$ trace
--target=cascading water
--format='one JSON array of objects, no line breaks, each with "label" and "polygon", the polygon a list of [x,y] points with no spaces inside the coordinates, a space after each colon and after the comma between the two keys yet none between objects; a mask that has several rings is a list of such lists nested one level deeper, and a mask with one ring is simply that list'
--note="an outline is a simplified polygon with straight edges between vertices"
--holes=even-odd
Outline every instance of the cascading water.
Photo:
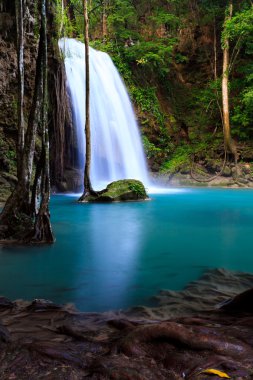
[{"label": "cascading water", "polygon": [[[111,59],[106,53],[98,51],[90,47],[89,49],[90,57],[90,98],[91,140],[92,150],[91,155],[91,181],[94,189],[101,189],[107,184],[115,180],[131,178],[141,180],[147,186],[149,183],[148,173],[144,154],[140,136],[134,112],[125,87],[116,68]],[[73,120],[76,130],[78,145],[78,152],[79,167],[83,169],[85,158],[85,136],[84,132],[85,120],[85,48],[84,44],[74,39],[68,39],[64,38],[59,41],[59,46],[64,56],[68,87],[72,105]]]}]

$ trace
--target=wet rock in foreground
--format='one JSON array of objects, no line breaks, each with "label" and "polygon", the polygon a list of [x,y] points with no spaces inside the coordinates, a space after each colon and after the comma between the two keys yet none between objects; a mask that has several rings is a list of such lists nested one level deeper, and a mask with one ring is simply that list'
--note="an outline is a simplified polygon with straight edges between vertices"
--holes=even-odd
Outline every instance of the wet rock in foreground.
[{"label": "wet rock in foreground", "polygon": [[[251,292],[235,297],[232,314],[230,310],[217,309],[212,303],[214,299],[225,299],[235,294],[236,282],[243,292],[252,284],[253,276],[245,274],[234,274],[221,270],[208,271],[199,281],[200,285],[197,291],[197,282],[192,283],[184,292],[179,292],[183,305],[190,305],[191,301],[195,304],[195,311],[183,316],[166,317],[165,308],[159,320],[159,306],[153,317],[142,317],[133,310],[126,313],[118,312],[94,313],[81,313],[69,306],[59,306],[44,300],[36,300],[31,303],[22,301],[11,302],[2,297],[2,304],[6,307],[0,308],[0,380],[25,380],[29,379],[76,380],[82,379],[99,380],[194,380],[221,379],[216,375],[208,375],[202,372],[211,368],[227,374],[227,378],[246,380],[252,379],[253,359],[253,314],[241,307],[251,301]],[[202,300],[213,294],[209,303],[203,301],[204,309],[196,310],[198,294]],[[173,294],[167,295],[167,302],[164,297],[162,302],[173,305]],[[207,284],[215,279],[215,285],[211,286],[209,292]],[[231,276],[232,288],[227,282]],[[179,298],[175,305],[180,308]],[[206,294],[200,293],[206,288]]]}]

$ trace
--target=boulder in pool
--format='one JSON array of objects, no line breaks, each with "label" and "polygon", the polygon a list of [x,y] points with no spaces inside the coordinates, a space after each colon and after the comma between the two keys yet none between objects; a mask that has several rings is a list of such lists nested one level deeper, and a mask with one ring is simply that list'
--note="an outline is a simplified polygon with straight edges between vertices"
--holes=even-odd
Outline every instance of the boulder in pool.
[{"label": "boulder in pool", "polygon": [[104,202],[106,203],[115,202],[134,201],[147,200],[148,198],[145,188],[141,181],[133,179],[126,179],[115,181],[111,183],[103,190],[91,195],[87,195],[83,201],[86,202],[95,202],[100,203]]}]

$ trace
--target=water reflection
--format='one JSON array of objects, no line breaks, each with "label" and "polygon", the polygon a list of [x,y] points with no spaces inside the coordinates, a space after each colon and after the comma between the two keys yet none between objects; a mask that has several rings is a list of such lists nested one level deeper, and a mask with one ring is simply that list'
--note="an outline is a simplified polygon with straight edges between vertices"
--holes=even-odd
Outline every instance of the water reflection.
[{"label": "water reflection", "polygon": [[[90,214],[90,222],[88,226],[87,234],[91,242],[89,255],[90,257],[89,270],[93,274],[86,293],[91,294],[96,298],[95,302],[100,305],[102,309],[109,309],[113,303],[116,307],[128,306],[128,288],[132,281],[134,275],[136,264],[141,247],[141,241],[143,225],[138,210],[127,207],[123,207],[119,204],[114,205],[98,205],[92,208]],[[79,280],[83,280],[85,273],[79,273]]]}]

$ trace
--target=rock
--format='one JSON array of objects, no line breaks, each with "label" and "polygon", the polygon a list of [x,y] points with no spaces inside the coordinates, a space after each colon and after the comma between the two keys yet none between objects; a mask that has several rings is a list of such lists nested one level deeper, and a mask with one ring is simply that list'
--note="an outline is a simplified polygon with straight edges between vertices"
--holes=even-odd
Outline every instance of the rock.
[{"label": "rock", "polygon": [[81,170],[72,168],[67,170],[66,169],[64,175],[67,183],[68,189],[68,191],[77,191],[81,192],[81,190],[83,186],[83,174]]},{"label": "rock", "polygon": [[247,175],[247,174],[250,175],[251,173],[251,168],[250,164],[246,163],[247,164],[242,165],[242,172]]},{"label": "rock", "polygon": [[182,167],[180,171],[180,174],[187,175],[191,173],[191,169],[189,165],[186,165]]},{"label": "rock", "polygon": [[133,201],[144,200],[149,199],[144,186],[141,181],[136,180],[132,179],[123,180],[115,181],[111,183],[103,190],[98,192],[97,195],[89,195],[83,199],[79,200],[81,202],[104,202],[106,203],[124,201]]},{"label": "rock", "polygon": [[7,343],[11,340],[9,331],[6,327],[1,324],[0,325],[0,341]]},{"label": "rock", "polygon": [[63,181],[57,183],[57,187],[56,190],[54,190],[55,193],[57,189],[57,191],[62,192],[66,192],[68,191],[68,187],[67,182]]},{"label": "rock", "polygon": [[[1,152],[0,158],[1,168],[6,171],[9,172],[10,170],[10,164],[8,160],[3,152]],[[2,150],[2,147],[1,148]]]},{"label": "rock", "polygon": [[10,300],[5,297],[0,297],[0,308],[1,310],[6,309],[10,309],[14,307],[14,303],[10,301]]},{"label": "rock", "polygon": [[9,185],[9,184],[7,180],[0,175],[0,185],[10,186]]},{"label": "rock", "polygon": [[41,299],[36,299],[32,301],[32,302],[28,307],[27,305],[27,310],[32,311],[40,311],[57,310],[62,308],[62,306],[60,305],[58,305],[49,300]]},{"label": "rock", "polygon": [[63,192],[80,192],[82,191],[83,183],[83,174],[81,170],[72,168],[70,168],[64,171],[64,178],[61,182],[57,181],[56,183],[56,187],[58,191]]},{"label": "rock", "polygon": [[252,300],[253,292],[253,288],[250,289],[245,291],[246,292],[241,293],[233,298],[227,300],[220,305],[220,309],[231,312],[245,312],[252,313],[253,311],[253,305]]},{"label": "rock", "polygon": [[2,172],[2,177],[8,181],[10,183],[14,185],[17,183],[17,177],[9,173],[4,172],[3,174]]},{"label": "rock", "polygon": [[243,175],[241,168],[238,166],[237,168],[235,167],[232,168],[232,174],[234,177],[238,177],[239,175],[239,177]]},{"label": "rock", "polygon": [[223,176],[226,177],[230,177],[232,174],[232,172],[230,168],[229,167],[225,167],[222,173]]},{"label": "rock", "polygon": [[240,184],[247,184],[250,182],[245,178],[239,178],[238,181]]},{"label": "rock", "polygon": [[217,173],[221,171],[221,166],[220,162],[217,162],[219,161],[212,159],[208,159],[210,160],[206,160],[206,168],[209,172],[210,173],[216,174]]}]

